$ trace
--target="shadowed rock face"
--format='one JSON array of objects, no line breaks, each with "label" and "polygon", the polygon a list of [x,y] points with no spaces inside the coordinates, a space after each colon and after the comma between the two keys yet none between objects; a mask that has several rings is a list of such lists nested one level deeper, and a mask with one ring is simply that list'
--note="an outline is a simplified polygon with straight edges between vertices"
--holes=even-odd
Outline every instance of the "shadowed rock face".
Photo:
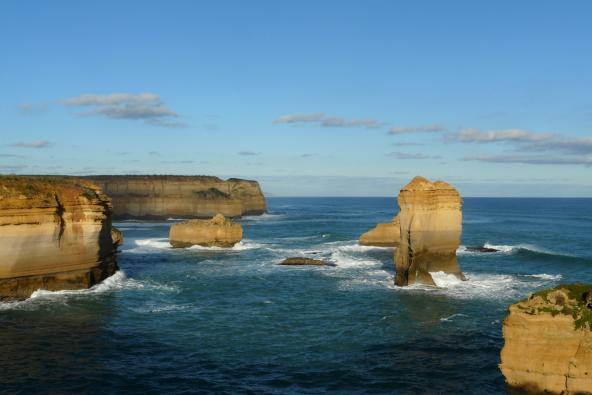
[{"label": "shadowed rock face", "polygon": [[97,186],[86,180],[63,177],[30,177],[0,176],[0,300],[28,298],[37,289],[55,290],[88,288],[116,272],[115,250],[111,236],[111,201]]},{"label": "shadowed rock face", "polygon": [[464,279],[457,262],[456,251],[460,244],[460,238],[462,227],[462,200],[457,190],[447,183],[440,181],[432,182],[422,177],[416,177],[403,188],[397,198],[400,209],[399,215],[400,227],[400,242],[395,254],[396,275],[395,284],[401,286],[412,284],[417,282],[427,284],[435,285],[430,272],[443,272],[456,275],[459,279]]},{"label": "shadowed rock face", "polygon": [[507,382],[511,386],[532,393],[572,394],[592,394],[592,334],[590,325],[592,321],[592,310],[587,306],[586,293],[592,290],[591,285],[574,284],[560,286],[554,289],[538,292],[527,299],[510,306],[508,316],[503,323],[503,335],[505,343],[501,353],[501,361],[500,368]]},{"label": "shadowed rock face", "polygon": [[202,176],[92,176],[88,177],[103,189],[113,199],[114,218],[133,218],[160,219],[172,217],[183,218],[212,218],[215,214],[220,213],[228,217],[238,217],[244,215],[259,215],[266,212],[266,202],[258,183],[254,181],[235,179],[222,180],[216,177]]},{"label": "shadowed rock face", "polygon": [[210,220],[191,220],[172,225],[169,234],[170,242],[173,247],[178,248],[189,247],[195,245],[206,246],[231,247],[242,240],[243,231],[242,226],[227,219],[221,214],[218,214]]},{"label": "shadowed rock face", "polygon": [[400,240],[400,228],[399,217],[395,216],[390,223],[379,223],[376,227],[361,235],[359,241],[359,245],[386,247],[398,247]]}]

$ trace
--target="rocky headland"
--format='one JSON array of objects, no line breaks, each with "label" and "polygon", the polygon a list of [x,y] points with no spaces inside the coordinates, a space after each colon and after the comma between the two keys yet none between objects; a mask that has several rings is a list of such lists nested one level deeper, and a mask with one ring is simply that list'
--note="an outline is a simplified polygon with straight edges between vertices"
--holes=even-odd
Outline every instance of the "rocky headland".
[{"label": "rocky headland", "polygon": [[110,199],[95,185],[89,181],[75,178],[60,177],[0,176],[0,300],[21,299],[27,298],[37,289],[55,290],[88,288],[110,276],[118,269],[115,258],[116,247],[112,238],[111,215],[112,209]]},{"label": "rocky headland", "polygon": [[431,182],[424,178],[418,176],[400,190],[397,200],[400,211],[398,216],[400,223],[400,243],[395,252],[395,259],[396,273],[395,284],[401,286],[417,283],[435,285],[430,272],[442,272],[455,275],[460,279],[465,280],[457,261],[456,251],[460,245],[460,239],[462,228],[462,200],[457,190],[449,184],[442,181]]},{"label": "rocky headland", "polygon": [[85,177],[96,183],[112,199],[114,218],[121,219],[129,218],[164,219],[171,217],[182,218],[212,218],[215,214],[220,213],[228,217],[238,217],[246,215],[260,215],[266,212],[266,201],[258,183],[254,181],[233,178],[226,180],[210,176],[147,176],[124,175],[120,176],[95,176]]},{"label": "rocky headland", "polygon": [[197,219],[185,221],[171,226],[169,234],[170,244],[175,248],[180,248],[189,247],[195,245],[210,247],[231,247],[242,240],[243,233],[242,226],[226,218],[222,214],[218,214],[209,220],[203,220]]},{"label": "rocky headland", "polygon": [[535,293],[527,299],[511,305],[508,310],[509,314],[503,324],[503,335],[505,344],[501,352],[501,361],[500,368],[508,384],[512,387],[532,393],[575,394],[592,394],[592,285],[573,284],[575,285],[561,285],[556,288]]},{"label": "rocky headland", "polygon": [[398,215],[394,217],[390,223],[380,223],[376,225],[376,227],[362,234],[359,239],[359,244],[366,246],[391,247],[398,247],[400,240],[400,224]]}]

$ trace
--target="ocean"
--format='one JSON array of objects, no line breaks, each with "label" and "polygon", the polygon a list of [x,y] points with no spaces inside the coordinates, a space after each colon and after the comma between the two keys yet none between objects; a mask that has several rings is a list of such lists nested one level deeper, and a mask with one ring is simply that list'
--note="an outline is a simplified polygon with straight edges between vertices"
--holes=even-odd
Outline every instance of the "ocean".
[{"label": "ocean", "polygon": [[[7,393],[233,393],[278,394],[434,393],[453,394],[470,393],[501,394],[508,393],[498,366],[503,340],[501,332],[508,305],[540,289],[573,282],[592,282],[592,199],[552,199],[468,198],[464,199],[462,245],[458,252],[459,264],[469,281],[461,282],[450,276],[436,273],[437,287],[424,286],[394,287],[393,249],[358,246],[357,238],[377,223],[389,221],[397,212],[395,198],[268,198],[269,214],[243,218],[244,240],[231,249],[200,248],[172,249],[167,241],[169,226],[180,219],[157,222],[127,221],[114,223],[126,237],[118,259],[121,271],[91,290],[54,292],[38,291],[28,301],[0,303],[0,390]],[[329,260],[336,266],[318,267],[285,267],[277,264],[285,257],[304,256]],[[501,251],[494,253],[468,252],[466,246],[490,246]]]}]

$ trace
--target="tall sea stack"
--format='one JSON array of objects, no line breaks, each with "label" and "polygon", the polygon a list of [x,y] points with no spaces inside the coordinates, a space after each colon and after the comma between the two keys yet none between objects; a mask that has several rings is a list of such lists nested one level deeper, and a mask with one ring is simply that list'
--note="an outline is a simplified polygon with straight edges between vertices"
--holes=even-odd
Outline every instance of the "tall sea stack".
[{"label": "tall sea stack", "polygon": [[457,190],[450,185],[442,181],[431,182],[425,178],[417,176],[401,190],[397,199],[399,207],[400,237],[399,245],[395,252],[396,277],[395,284],[399,286],[405,286],[416,282],[435,285],[430,272],[443,272],[454,275],[460,279],[465,279],[457,262],[456,251],[460,244],[460,239],[462,228],[462,200]]},{"label": "tall sea stack", "polygon": [[227,217],[239,217],[245,215],[260,215],[266,212],[266,202],[259,185],[256,181],[246,180],[233,178],[226,180],[210,176],[94,176],[86,177],[96,183],[113,201],[114,218],[119,219],[129,218],[164,219],[171,217],[180,218],[211,218],[219,212]]},{"label": "tall sea stack", "polygon": [[36,289],[55,290],[88,288],[110,276],[118,269],[115,259],[116,246],[111,236],[111,201],[97,186],[88,181],[74,178],[54,177],[0,176],[0,300],[21,299],[28,298]]}]

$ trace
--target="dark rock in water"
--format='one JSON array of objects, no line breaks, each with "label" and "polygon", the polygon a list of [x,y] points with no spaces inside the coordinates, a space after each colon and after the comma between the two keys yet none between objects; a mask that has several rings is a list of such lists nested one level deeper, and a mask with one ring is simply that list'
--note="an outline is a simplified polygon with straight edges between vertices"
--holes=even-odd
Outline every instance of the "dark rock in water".
[{"label": "dark rock in water", "polygon": [[465,248],[468,251],[475,252],[490,253],[499,252],[500,250],[492,248],[481,246],[476,246],[472,247],[470,246]]},{"label": "dark rock in water", "polygon": [[324,261],[316,259],[301,257],[292,257],[284,260],[279,264],[284,265],[307,265],[322,266],[329,265]]}]

